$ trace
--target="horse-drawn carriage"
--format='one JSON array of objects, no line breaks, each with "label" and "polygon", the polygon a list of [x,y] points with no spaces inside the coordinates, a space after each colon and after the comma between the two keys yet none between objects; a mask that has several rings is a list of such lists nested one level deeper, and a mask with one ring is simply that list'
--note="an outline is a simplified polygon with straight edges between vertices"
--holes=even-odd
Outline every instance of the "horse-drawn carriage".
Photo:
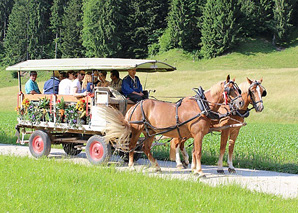
[{"label": "horse-drawn carriage", "polygon": [[[89,161],[94,164],[99,164],[108,160],[115,145],[111,143],[106,143],[103,137],[107,123],[105,117],[98,112],[102,106],[111,106],[118,110],[123,114],[131,107],[134,103],[127,99],[117,91],[110,87],[95,87],[92,94],[82,98],[77,98],[71,95],[60,95],[54,94],[50,95],[40,94],[26,94],[22,93],[21,74],[27,71],[35,71],[39,72],[48,71],[52,71],[54,76],[54,71],[78,71],[82,70],[91,72],[94,77],[94,70],[103,70],[110,71],[112,70],[125,71],[136,68],[138,72],[157,72],[172,71],[176,68],[165,63],[154,60],[120,59],[94,58],[81,58],[77,59],[57,59],[29,60],[9,67],[5,70],[18,72],[19,86],[19,91],[17,99],[18,122],[16,129],[19,143],[23,144],[27,142],[31,153],[34,157],[40,157],[49,155],[52,144],[62,144],[65,152],[69,155],[77,155],[85,148],[86,154]],[[31,134],[29,140],[25,140],[25,134]]]},{"label": "horse-drawn carriage", "polygon": [[[176,68],[165,63],[152,60],[106,59],[92,58],[88,59],[54,59],[26,61],[7,68],[7,70],[18,71],[19,80],[18,111],[18,123],[16,127],[20,142],[24,143],[24,134],[31,134],[29,141],[29,149],[34,157],[48,156],[52,144],[62,144],[66,153],[70,155],[77,155],[84,147],[89,161],[94,164],[98,164],[108,161],[111,155],[111,149],[116,149],[129,154],[129,166],[133,166],[134,152],[140,147],[158,172],[160,168],[150,152],[152,143],[158,134],[173,138],[181,148],[186,139],[194,137],[194,142],[192,158],[192,170],[197,174],[204,176],[201,167],[202,139],[208,132],[217,130],[221,131],[231,127],[238,128],[235,134],[236,138],[240,127],[244,125],[241,109],[245,109],[243,114],[247,114],[250,102],[257,111],[263,111],[262,96],[266,95],[266,90],[260,85],[262,81],[252,81],[247,79],[245,91],[241,96],[241,91],[235,82],[229,76],[211,87],[208,91],[203,91],[201,87],[194,90],[196,95],[183,98],[177,102],[173,103],[149,99],[140,101],[136,104],[130,102],[119,93],[111,88],[94,88],[93,95],[79,99],[69,95],[28,95],[22,93],[20,76],[22,71],[45,71],[68,70],[82,70],[86,71],[103,70],[112,71],[110,70],[126,71],[132,68],[142,72],[172,71]],[[224,151],[227,138],[221,140]],[[140,143],[139,138],[142,132],[145,138]],[[182,149],[184,156],[188,162],[188,154]],[[226,122],[221,122],[221,119],[230,116]],[[229,159],[230,161],[233,150],[229,151]],[[219,172],[223,171],[220,163],[219,164]],[[233,165],[229,162],[229,168],[233,169]],[[240,120],[236,124],[229,121],[235,121]],[[231,119],[230,115],[237,116]],[[222,152],[219,162],[222,161]]]}]

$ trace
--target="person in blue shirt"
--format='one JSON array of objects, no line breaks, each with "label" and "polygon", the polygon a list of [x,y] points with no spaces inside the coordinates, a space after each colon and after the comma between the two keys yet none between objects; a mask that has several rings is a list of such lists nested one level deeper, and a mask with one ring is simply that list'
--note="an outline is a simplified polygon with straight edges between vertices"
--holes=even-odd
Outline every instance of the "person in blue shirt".
[{"label": "person in blue shirt", "polygon": [[59,82],[60,84],[59,75],[60,75],[58,71],[56,71],[54,72],[54,76],[52,76],[49,80],[45,82],[43,90],[44,95],[45,94],[53,94],[53,81],[54,83],[54,94],[58,94]]},{"label": "person in blue shirt", "polygon": [[30,74],[30,79],[26,82],[25,87],[25,93],[28,94],[40,94],[40,91],[36,82],[37,76],[37,72],[35,71],[31,71]]},{"label": "person in blue shirt", "polygon": [[123,79],[122,84],[122,93],[127,97],[134,102],[137,102],[148,98],[148,93],[146,93],[144,92],[141,84],[139,79],[136,75],[136,69],[129,69],[128,71],[128,75]]}]

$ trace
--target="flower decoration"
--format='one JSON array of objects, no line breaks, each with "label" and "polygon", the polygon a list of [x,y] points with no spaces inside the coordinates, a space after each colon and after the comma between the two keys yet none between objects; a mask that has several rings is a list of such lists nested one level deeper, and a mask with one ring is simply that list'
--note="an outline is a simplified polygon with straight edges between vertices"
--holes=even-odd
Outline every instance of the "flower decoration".
[{"label": "flower decoration", "polygon": [[28,100],[27,98],[23,100],[22,103],[23,107],[28,108],[30,104],[29,98]]}]

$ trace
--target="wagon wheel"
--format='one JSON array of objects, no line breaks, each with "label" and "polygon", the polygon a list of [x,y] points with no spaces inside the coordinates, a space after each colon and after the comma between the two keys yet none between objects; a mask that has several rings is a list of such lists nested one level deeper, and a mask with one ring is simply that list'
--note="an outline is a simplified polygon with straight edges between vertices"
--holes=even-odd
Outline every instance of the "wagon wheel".
[{"label": "wagon wheel", "polygon": [[67,155],[75,156],[76,155],[80,154],[82,150],[75,147],[75,146],[79,145],[83,145],[82,144],[76,143],[64,143],[66,144],[62,144],[64,150]]},{"label": "wagon wheel", "polygon": [[[119,152],[119,156],[125,161],[123,162],[127,162],[125,163],[129,162],[129,154],[128,152],[124,152],[120,150]],[[134,161],[136,161],[142,157],[142,153],[137,153],[139,152],[135,153],[134,154]],[[136,150],[134,151],[142,151],[142,146],[138,146]]]},{"label": "wagon wheel", "polygon": [[96,135],[88,139],[87,144],[85,148],[87,158],[89,161],[91,163],[95,165],[100,165],[98,164],[106,163],[109,159],[111,155],[111,146],[108,142],[108,144],[105,142],[103,137]]},{"label": "wagon wheel", "polygon": [[39,158],[43,156],[48,156],[50,152],[51,148],[51,142],[50,138],[47,133],[40,130],[35,130],[31,135],[29,139],[29,149],[31,153],[34,157]]}]

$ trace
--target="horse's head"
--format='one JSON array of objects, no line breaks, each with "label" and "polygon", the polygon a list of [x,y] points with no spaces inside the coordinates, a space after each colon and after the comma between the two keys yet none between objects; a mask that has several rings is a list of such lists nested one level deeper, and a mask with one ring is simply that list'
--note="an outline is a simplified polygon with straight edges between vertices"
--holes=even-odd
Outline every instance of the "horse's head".
[{"label": "horse's head", "polygon": [[255,108],[256,112],[261,112],[264,108],[263,104],[262,97],[265,97],[267,95],[267,91],[266,90],[261,84],[263,80],[264,79],[260,79],[258,82],[257,80],[253,81],[248,78],[247,77],[247,81],[249,85],[248,90],[248,97],[249,101],[253,106]]},{"label": "horse's head", "polygon": [[234,107],[238,109],[239,109],[243,107],[244,103],[243,99],[241,95],[241,91],[238,86],[235,82],[235,79],[231,80],[230,79],[230,75],[228,75],[226,80],[224,83],[223,91],[224,103],[226,104],[230,103],[234,109]]}]

